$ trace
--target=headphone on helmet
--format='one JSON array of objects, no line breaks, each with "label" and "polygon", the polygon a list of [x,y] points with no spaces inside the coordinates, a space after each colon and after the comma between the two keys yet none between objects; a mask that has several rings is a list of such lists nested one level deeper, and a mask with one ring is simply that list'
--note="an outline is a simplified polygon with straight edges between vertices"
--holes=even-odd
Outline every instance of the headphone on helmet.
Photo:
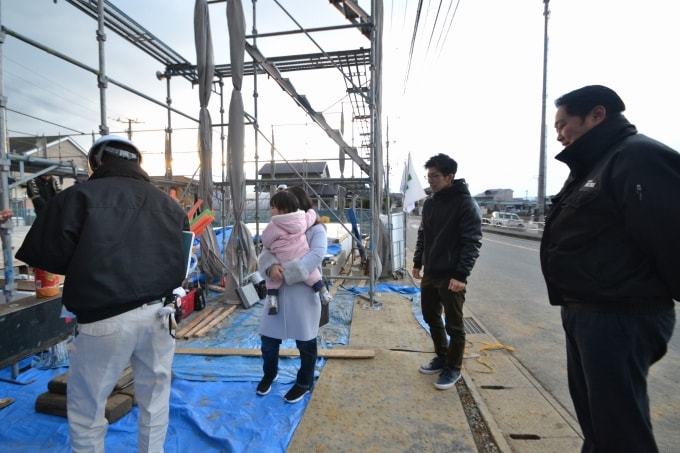
[{"label": "headphone on helmet", "polygon": [[142,154],[135,145],[130,141],[122,137],[114,135],[105,135],[96,140],[88,152],[88,162],[92,171],[97,170],[101,165],[102,157],[104,153],[109,154],[121,159],[134,161],[141,165]]}]

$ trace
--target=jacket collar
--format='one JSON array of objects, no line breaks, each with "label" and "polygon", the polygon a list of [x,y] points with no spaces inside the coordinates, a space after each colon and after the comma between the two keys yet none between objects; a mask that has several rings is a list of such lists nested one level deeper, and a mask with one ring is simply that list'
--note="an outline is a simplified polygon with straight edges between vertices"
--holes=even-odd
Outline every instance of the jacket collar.
[{"label": "jacket collar", "polygon": [[89,179],[91,180],[109,177],[126,177],[143,180],[149,182],[150,180],[149,176],[136,162],[119,159],[109,159],[106,163],[93,172]]},{"label": "jacket collar", "polygon": [[629,136],[637,134],[635,126],[628,121],[623,115],[619,114],[604,121],[604,122],[590,130],[574,143],[555,156],[556,159],[567,164],[574,175],[579,175],[588,170],[605,154],[610,151],[612,146]]},{"label": "jacket collar", "polygon": [[433,193],[433,197],[449,198],[453,196],[458,193],[469,194],[469,190],[465,179],[455,179],[450,187],[445,188],[438,192]]}]

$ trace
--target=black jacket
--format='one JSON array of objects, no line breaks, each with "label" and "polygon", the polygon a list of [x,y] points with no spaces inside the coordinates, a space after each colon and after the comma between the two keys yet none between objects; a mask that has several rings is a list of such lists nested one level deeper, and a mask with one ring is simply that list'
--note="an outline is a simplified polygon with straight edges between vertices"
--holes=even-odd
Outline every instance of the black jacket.
[{"label": "black jacket", "polygon": [[432,194],[424,203],[421,223],[418,233],[416,247],[414,254],[414,268],[420,269],[424,266],[424,272],[428,277],[441,278],[454,278],[459,281],[466,282],[478,257],[482,239],[481,214],[478,205],[471,196],[464,179],[453,180],[453,186]]},{"label": "black jacket", "polygon": [[546,222],[541,244],[541,264],[551,304],[585,303],[592,309],[605,312],[657,312],[673,306],[672,298],[680,299],[680,154],[666,146],[641,134],[620,114],[604,121],[555,157],[569,166],[571,172],[561,191],[553,199],[553,206]]},{"label": "black jacket", "polygon": [[87,182],[70,187],[54,197],[32,226],[15,257],[32,266],[65,276],[62,301],[66,308],[75,314],[79,322],[86,323],[108,318],[168,295],[184,281],[186,271],[182,251],[182,231],[189,229],[187,216],[177,203],[162,191],[151,184],[147,175],[136,163],[117,159],[111,159],[92,175]]}]

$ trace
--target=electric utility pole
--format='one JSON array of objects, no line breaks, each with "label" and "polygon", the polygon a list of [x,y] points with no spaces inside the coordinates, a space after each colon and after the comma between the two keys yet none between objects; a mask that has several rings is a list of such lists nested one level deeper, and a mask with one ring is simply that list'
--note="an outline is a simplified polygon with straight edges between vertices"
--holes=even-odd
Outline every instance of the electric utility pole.
[{"label": "electric utility pole", "polygon": [[126,123],[128,124],[128,127],[126,131],[127,136],[128,140],[132,141],[132,124],[139,124],[143,123],[141,122],[136,119],[132,119],[128,118],[124,120],[122,120],[119,118],[116,119],[117,122]]},{"label": "electric utility pole", "polygon": [[549,0],[543,0],[544,6],[544,44],[543,49],[542,102],[541,128],[538,180],[538,185],[536,205],[536,221],[544,221],[545,210],[546,186],[546,109],[547,87],[547,66],[548,44],[548,22],[550,13],[549,8]]}]

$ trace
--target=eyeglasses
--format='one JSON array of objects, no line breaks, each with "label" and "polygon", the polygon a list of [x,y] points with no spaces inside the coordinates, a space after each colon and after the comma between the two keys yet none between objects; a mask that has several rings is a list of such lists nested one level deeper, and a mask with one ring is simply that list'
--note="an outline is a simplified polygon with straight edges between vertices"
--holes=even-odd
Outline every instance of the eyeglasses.
[{"label": "eyeglasses", "polygon": [[444,176],[444,175],[439,173],[435,173],[433,174],[427,174],[426,179],[428,180],[432,180],[437,179]]}]

